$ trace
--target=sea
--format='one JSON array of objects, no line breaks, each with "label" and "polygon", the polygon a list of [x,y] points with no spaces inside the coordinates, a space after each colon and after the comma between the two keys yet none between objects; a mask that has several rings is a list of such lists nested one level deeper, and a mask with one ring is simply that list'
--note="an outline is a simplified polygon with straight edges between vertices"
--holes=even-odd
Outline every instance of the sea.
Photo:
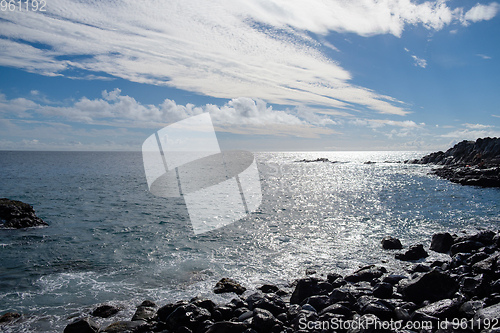
[{"label": "sea", "polygon": [[[275,284],[286,291],[293,291],[292,282],[311,273],[322,278],[333,272],[346,275],[365,265],[379,264],[391,271],[404,272],[414,264],[394,260],[395,251],[383,250],[380,241],[387,235],[399,238],[405,246],[421,243],[428,249],[432,235],[437,232],[472,233],[484,229],[500,229],[500,189],[461,186],[429,174],[432,166],[405,164],[400,161],[422,157],[428,152],[255,152],[262,193],[262,202],[256,211],[233,223],[206,233],[194,234],[184,199],[156,197],[149,192],[141,152],[34,152],[0,151],[0,196],[29,203],[50,226],[23,230],[0,230],[0,315],[9,312],[23,313],[23,317],[15,324],[2,327],[3,332],[62,332],[65,326],[79,316],[87,315],[100,304],[111,304],[122,309],[115,317],[95,320],[103,327],[117,320],[130,320],[137,306],[147,299],[162,305],[179,300],[205,296],[219,303],[228,302],[235,294],[215,295],[212,290],[217,281],[224,277],[235,279],[248,289],[246,295],[265,283]],[[427,261],[446,259],[447,255],[430,252]],[[297,162],[326,157],[330,162]]]}]

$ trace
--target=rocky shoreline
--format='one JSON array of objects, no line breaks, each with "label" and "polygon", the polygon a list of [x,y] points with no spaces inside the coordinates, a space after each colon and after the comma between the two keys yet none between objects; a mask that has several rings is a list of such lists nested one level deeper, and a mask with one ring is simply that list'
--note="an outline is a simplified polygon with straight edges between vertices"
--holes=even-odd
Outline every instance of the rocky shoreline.
[{"label": "rocky shoreline", "polygon": [[414,164],[431,164],[443,166],[432,170],[432,173],[450,181],[464,185],[472,185],[484,187],[500,187],[500,138],[491,138],[487,137],[473,141],[463,141],[457,144],[445,152],[440,151],[432,153],[421,158],[421,159],[405,161],[405,163]]},{"label": "rocky shoreline", "polygon": [[31,205],[25,203],[20,201],[12,200],[5,198],[0,198],[0,228],[14,229],[18,229],[36,227],[47,226],[49,225],[40,218],[36,216],[35,211]]},{"label": "rocky shoreline", "polygon": [[[322,276],[311,275],[295,281],[290,285],[292,292],[285,291],[274,285],[263,285],[252,292],[232,279],[224,278],[214,287],[213,293],[233,293],[234,298],[226,304],[217,304],[209,299],[195,298],[159,306],[150,300],[142,301],[129,321],[117,321],[105,327],[99,327],[95,318],[111,318],[122,309],[105,304],[97,307],[90,313],[83,315],[66,326],[64,333],[92,333],[153,332],[210,333],[222,332],[247,333],[312,332],[497,332],[500,325],[500,233],[496,231],[482,231],[476,234],[459,236],[448,233],[434,234],[428,251],[420,244],[414,244],[404,249],[400,241],[393,237],[385,237],[380,244],[387,251],[393,251],[396,259],[412,262],[414,266],[408,271],[394,272],[381,265],[369,265],[347,275],[333,273]],[[7,313],[0,317],[0,325],[14,325],[23,318],[21,314]],[[450,255],[448,260],[425,262],[429,250]]]}]

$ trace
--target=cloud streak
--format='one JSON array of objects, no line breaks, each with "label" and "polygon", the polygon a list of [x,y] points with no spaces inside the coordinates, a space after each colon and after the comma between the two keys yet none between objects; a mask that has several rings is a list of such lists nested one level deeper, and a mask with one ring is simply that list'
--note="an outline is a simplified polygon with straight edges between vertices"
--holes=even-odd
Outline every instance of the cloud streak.
[{"label": "cloud streak", "polygon": [[[465,24],[493,18],[498,8],[496,3],[487,6],[477,5],[465,14],[463,9],[450,9],[444,1],[427,2],[416,4],[409,0],[375,1],[370,0],[344,1],[296,0],[292,1],[276,0],[265,1],[249,0],[184,1],[176,0],[165,2],[154,1],[84,2],[53,0],[47,4],[47,12],[10,12],[0,23],[0,65],[15,67],[45,75],[64,75],[77,78],[65,71],[73,69],[101,72],[132,81],[173,87],[215,97],[231,99],[240,96],[263,99],[270,103],[289,105],[294,104],[322,105],[345,110],[367,108],[383,114],[407,115],[408,111],[399,101],[351,83],[351,74],[334,61],[325,56],[324,50],[336,46],[322,44],[322,38],[332,32],[351,32],[364,36],[383,34],[401,35],[406,25],[421,24],[429,29],[438,30],[458,19]],[[89,76],[78,77],[85,79],[106,79],[102,76]],[[313,39],[308,32],[320,35],[319,40]]]}]

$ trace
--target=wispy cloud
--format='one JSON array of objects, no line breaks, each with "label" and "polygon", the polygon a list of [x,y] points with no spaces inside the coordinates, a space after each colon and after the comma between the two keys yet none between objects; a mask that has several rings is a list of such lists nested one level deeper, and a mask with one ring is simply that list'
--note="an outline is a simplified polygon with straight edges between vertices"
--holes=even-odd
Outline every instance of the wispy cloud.
[{"label": "wispy cloud", "polygon": [[[416,3],[407,0],[379,1],[369,0],[347,1],[288,1],[278,0],[190,1],[178,0],[164,1],[76,2],[54,0],[47,4],[47,12],[11,12],[0,23],[0,65],[20,68],[45,75],[63,75],[85,79],[109,79],[101,75],[76,76],[66,71],[74,69],[105,73],[132,81],[173,87],[211,96],[230,99],[240,96],[259,98],[270,103],[290,105],[294,103],[326,106],[339,109],[367,108],[383,114],[407,115],[408,111],[399,101],[371,90],[351,83],[352,75],[339,64],[325,56],[324,48],[337,49],[334,45],[321,43],[322,38],[332,32],[351,32],[363,36],[390,34],[400,37],[407,25],[421,24],[430,30],[439,30],[457,20],[472,22],[489,19],[495,15],[498,5],[476,6],[463,15],[464,10],[460,8],[452,9],[443,1]],[[418,66],[425,67],[424,60],[416,59]],[[318,40],[312,38],[308,31],[318,35]]]},{"label": "wispy cloud", "polygon": [[412,55],[412,57],[415,61],[414,65],[419,67],[426,68],[427,64],[426,60],[418,57],[414,55]]},{"label": "wispy cloud", "polygon": [[487,59],[492,59],[492,57],[486,55],[480,54],[478,54],[476,55],[484,59],[489,60]]},{"label": "wispy cloud", "polygon": [[467,128],[472,129],[482,129],[490,128],[494,127],[490,125],[476,124],[464,123],[466,124],[462,124]]}]

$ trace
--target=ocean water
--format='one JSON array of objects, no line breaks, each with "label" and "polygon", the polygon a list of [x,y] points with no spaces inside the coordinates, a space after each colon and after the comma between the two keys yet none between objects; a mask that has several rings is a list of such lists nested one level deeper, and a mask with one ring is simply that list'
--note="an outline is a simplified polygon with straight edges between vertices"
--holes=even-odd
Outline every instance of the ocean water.
[{"label": "ocean water", "polygon": [[[138,304],[147,299],[163,304],[196,296],[205,296],[220,302],[228,301],[235,295],[215,295],[210,291],[221,277],[234,278],[251,290],[264,283],[274,283],[286,290],[295,278],[305,277],[305,269],[315,270],[318,275],[336,272],[345,275],[366,264],[382,264],[393,270],[404,270],[409,264],[394,260],[394,252],[381,250],[380,241],[386,235],[398,236],[405,246],[421,242],[428,248],[431,235],[438,231],[469,232],[485,228],[500,229],[500,190],[461,186],[428,174],[430,166],[401,164],[396,162],[423,156],[426,152],[314,152],[256,153],[263,197],[260,209],[241,220],[212,232],[197,235],[193,233],[183,199],[154,197],[148,190],[140,152],[4,152],[0,153],[0,196],[23,201],[33,205],[38,215],[49,223],[50,227],[25,230],[0,230],[0,314],[10,311],[24,313],[21,323],[2,327],[5,332],[59,332],[78,315],[88,313],[99,304],[106,303],[120,306],[123,310],[113,318],[96,320],[102,325],[130,318]],[[325,157],[338,163],[299,163],[295,161]],[[447,256],[434,254],[427,261]]]}]

